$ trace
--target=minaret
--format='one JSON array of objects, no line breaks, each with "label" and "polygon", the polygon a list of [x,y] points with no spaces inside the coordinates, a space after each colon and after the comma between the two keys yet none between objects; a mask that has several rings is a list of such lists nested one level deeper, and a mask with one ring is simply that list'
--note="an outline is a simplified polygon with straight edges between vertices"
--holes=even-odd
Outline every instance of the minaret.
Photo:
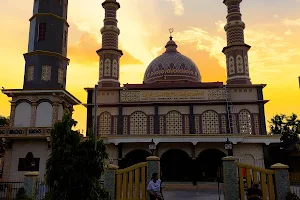
[{"label": "minaret", "polygon": [[223,3],[228,7],[227,23],[224,28],[226,32],[227,36],[227,46],[223,48],[223,52],[226,56],[227,74],[227,84],[251,84],[249,73],[248,58],[248,52],[251,47],[244,42],[244,31],[245,25],[243,21],[242,21],[240,9],[240,4],[243,0],[224,0]]},{"label": "minaret", "polygon": [[120,4],[115,0],[107,0],[101,4],[105,10],[104,26],[101,30],[102,38],[102,48],[96,51],[100,58],[99,69],[99,87],[120,87],[119,78],[119,63],[120,58],[123,54],[121,50],[118,49],[118,38],[120,31],[117,25],[117,20],[116,15],[117,11],[120,7]]},{"label": "minaret", "polygon": [[33,16],[30,19],[30,28],[28,49],[28,53],[24,53],[24,57],[26,62],[25,67],[25,72],[23,88],[26,89],[64,89],[66,86],[66,79],[67,67],[69,63],[67,56],[68,24],[67,19],[68,0],[34,0]]}]

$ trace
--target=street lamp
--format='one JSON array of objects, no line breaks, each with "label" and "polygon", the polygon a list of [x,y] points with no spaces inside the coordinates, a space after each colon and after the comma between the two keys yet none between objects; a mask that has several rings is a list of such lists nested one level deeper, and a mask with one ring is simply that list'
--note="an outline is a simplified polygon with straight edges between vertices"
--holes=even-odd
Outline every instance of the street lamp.
[{"label": "street lamp", "polygon": [[233,150],[232,152],[233,147],[233,143],[230,141],[229,140],[227,137],[227,141],[225,143],[225,148],[228,152],[228,156],[233,156]]},{"label": "street lamp", "polygon": [[154,139],[152,139],[149,145],[149,149],[151,152],[153,157],[154,154],[155,149],[156,151],[156,146],[153,140]]}]

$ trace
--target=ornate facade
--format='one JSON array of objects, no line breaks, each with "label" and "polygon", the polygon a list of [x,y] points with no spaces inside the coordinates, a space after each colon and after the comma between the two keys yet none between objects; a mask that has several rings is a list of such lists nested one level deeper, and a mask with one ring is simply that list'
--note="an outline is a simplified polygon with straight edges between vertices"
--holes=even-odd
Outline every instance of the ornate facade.
[{"label": "ornate facade", "polygon": [[[190,180],[193,176],[198,180],[208,180],[220,172],[221,158],[227,155],[223,145],[228,137],[233,143],[233,155],[239,158],[241,162],[264,167],[263,148],[269,144],[280,140],[277,138],[267,136],[264,112],[264,104],[268,101],[263,99],[263,84],[252,84],[250,80],[247,52],[251,48],[244,43],[244,31],[245,25],[242,21],[239,6],[242,0],[225,0],[224,2],[228,9],[227,23],[225,29],[227,36],[227,46],[223,49],[227,63],[227,85],[220,82],[212,82],[208,83],[202,82],[201,73],[196,65],[191,59],[177,51],[177,45],[171,36],[165,47],[165,52],[153,60],[145,71],[143,84],[126,84],[119,88],[119,64],[120,52],[117,48],[119,30],[116,25],[116,11],[121,6],[114,0],[106,0],[103,4],[105,11],[104,27],[101,31],[102,35],[102,45],[103,53],[100,54],[99,83],[96,91],[92,88],[85,88],[88,94],[87,103],[87,129],[92,128],[93,124],[93,111],[95,102],[92,97],[96,94],[97,98],[97,135],[104,139],[108,145],[109,158],[117,165],[122,168],[144,161],[150,154],[148,147],[149,142],[153,139],[156,146],[155,154],[161,158],[162,176],[168,181],[173,180],[177,181]],[[109,19],[111,25],[106,25],[108,13],[112,14]],[[184,173],[181,177],[176,175]]]}]

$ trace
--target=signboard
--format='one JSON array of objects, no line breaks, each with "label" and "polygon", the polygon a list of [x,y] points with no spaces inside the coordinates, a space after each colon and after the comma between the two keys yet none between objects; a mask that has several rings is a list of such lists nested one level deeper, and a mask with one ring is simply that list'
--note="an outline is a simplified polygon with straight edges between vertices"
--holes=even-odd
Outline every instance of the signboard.
[{"label": "signboard", "polygon": [[152,102],[173,101],[194,101],[215,100],[224,100],[226,96],[225,94],[226,94],[225,90],[221,89],[194,89],[185,90],[179,89],[177,90],[152,90],[130,91],[121,91],[120,98],[122,103],[123,102]]}]

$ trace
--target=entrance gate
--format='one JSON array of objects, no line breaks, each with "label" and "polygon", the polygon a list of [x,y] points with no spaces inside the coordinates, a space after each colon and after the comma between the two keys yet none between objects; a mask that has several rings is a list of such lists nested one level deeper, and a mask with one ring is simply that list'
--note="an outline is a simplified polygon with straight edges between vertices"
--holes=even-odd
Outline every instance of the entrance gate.
[{"label": "entrance gate", "polygon": [[128,168],[116,170],[116,199],[119,200],[128,200],[126,199],[135,200],[146,200],[146,182],[147,178],[146,176],[147,166],[147,162],[142,162],[129,167]]}]

